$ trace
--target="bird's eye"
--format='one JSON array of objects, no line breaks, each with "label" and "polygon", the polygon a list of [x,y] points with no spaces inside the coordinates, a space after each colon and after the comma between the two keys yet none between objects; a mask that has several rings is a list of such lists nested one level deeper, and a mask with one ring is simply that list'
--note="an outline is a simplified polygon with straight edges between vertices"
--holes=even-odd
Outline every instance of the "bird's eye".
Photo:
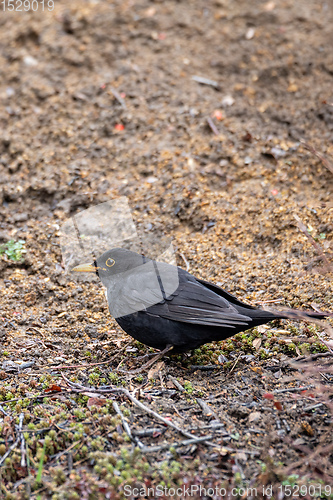
[{"label": "bird's eye", "polygon": [[106,262],[106,266],[108,267],[112,267],[115,263],[115,260],[111,258],[108,258]]}]

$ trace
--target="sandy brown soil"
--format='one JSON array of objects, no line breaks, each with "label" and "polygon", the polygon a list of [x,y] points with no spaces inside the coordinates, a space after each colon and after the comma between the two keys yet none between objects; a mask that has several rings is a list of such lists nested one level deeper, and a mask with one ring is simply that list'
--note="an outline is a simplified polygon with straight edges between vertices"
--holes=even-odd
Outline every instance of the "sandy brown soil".
[{"label": "sandy brown soil", "polygon": [[[320,338],[330,342],[328,326],[280,322],[219,344],[206,346],[190,357],[166,359],[158,372],[129,381],[111,371],[125,357],[128,368],[136,365],[135,357],[147,350],[124,334],[109,315],[101,285],[78,283],[62,271],[58,229],[72,214],[119,196],[127,196],[136,222],[143,232],[173,237],[179,265],[254,304],[333,310],[333,205],[332,198],[333,176],[333,6],[331,1],[171,1],[128,0],[67,2],[60,0],[52,12],[0,12],[0,245],[19,238],[26,242],[22,261],[14,261],[4,254],[0,255],[0,404],[0,458],[8,453],[0,470],[2,498],[123,498],[126,485],[142,487],[197,485],[225,488],[232,498],[252,497],[245,488],[257,487],[253,498],[262,498],[262,487],[274,487],[274,498],[289,497],[284,485],[303,488],[305,498],[329,498],[328,484],[333,495],[332,358]],[[152,428],[156,431],[139,438],[146,447],[165,446],[136,453],[110,399],[105,400],[94,388],[112,384],[123,388],[122,381],[147,406],[197,437],[211,435],[210,442],[193,442],[170,450],[170,445],[188,439],[156,419],[122,395],[112,395],[133,432]],[[59,372],[85,388],[72,393]],[[310,238],[301,231],[295,215],[305,224]],[[190,367],[203,364],[217,367],[207,371]],[[88,366],[115,357],[108,365]],[[202,85],[193,76],[211,80]],[[20,428],[19,414],[25,415]]]}]

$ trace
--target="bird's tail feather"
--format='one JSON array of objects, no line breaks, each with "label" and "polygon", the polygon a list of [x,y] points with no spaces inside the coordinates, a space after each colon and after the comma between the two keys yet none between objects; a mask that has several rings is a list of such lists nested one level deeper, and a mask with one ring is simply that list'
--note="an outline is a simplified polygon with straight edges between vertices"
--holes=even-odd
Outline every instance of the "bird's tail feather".
[{"label": "bird's tail feather", "polygon": [[298,320],[319,320],[331,317],[333,317],[333,313],[326,311],[321,312],[313,311],[305,311],[294,309],[278,310],[280,311],[270,309],[269,311],[275,314],[277,318],[285,319]]}]

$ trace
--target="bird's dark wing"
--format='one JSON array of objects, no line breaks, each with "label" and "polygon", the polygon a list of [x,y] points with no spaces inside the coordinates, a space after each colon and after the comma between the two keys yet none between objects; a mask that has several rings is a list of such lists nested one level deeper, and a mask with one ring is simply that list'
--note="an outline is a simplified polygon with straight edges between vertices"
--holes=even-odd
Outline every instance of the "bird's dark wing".
[{"label": "bird's dark wing", "polygon": [[[144,281],[139,273],[130,276],[131,289],[130,298],[127,294],[127,299],[134,303],[146,303],[145,312],[150,315],[185,323],[233,328],[237,325],[242,325],[246,326],[252,321],[251,317],[239,312],[236,306],[228,301],[223,295],[217,293],[203,282],[200,281],[182,269],[178,268],[178,275],[179,283],[177,288],[170,294],[166,295],[163,293],[164,297],[161,301],[161,292],[159,288],[151,285],[153,278],[146,273]],[[168,277],[168,269],[165,267],[165,271],[161,273],[162,278],[162,282],[166,289],[170,289]],[[141,306],[139,310],[144,310]]]},{"label": "bird's dark wing", "polygon": [[257,308],[256,307],[242,302],[236,298],[236,297],[222,289],[222,288],[210,282],[208,282],[204,280],[196,278],[197,281],[217,294],[223,297],[228,300],[228,302],[240,307],[248,309],[257,310]]},{"label": "bird's dark wing", "polygon": [[251,317],[238,312],[236,308],[225,299],[211,291],[199,282],[194,279],[185,283],[181,283],[177,291],[165,300],[150,307],[146,310],[149,314],[156,315],[179,322],[233,328],[237,325],[242,325],[246,326],[251,321]]}]

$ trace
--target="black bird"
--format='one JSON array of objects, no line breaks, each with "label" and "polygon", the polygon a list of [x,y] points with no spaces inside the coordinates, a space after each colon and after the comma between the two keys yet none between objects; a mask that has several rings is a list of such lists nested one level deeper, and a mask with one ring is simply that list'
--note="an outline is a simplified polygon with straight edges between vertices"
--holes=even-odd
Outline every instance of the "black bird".
[{"label": "black bird", "polygon": [[169,346],[173,346],[172,353],[181,353],[198,347],[206,343],[223,340],[240,332],[276,319],[307,319],[311,318],[322,319],[333,314],[292,310],[274,313],[245,304],[232,295],[212,283],[197,278],[181,268],[168,264],[155,261],[127,249],[115,248],[104,253],[92,264],[77,265],[72,271],[91,272],[97,273],[106,288],[110,312],[124,331],[140,342],[156,349],[164,350]]}]

